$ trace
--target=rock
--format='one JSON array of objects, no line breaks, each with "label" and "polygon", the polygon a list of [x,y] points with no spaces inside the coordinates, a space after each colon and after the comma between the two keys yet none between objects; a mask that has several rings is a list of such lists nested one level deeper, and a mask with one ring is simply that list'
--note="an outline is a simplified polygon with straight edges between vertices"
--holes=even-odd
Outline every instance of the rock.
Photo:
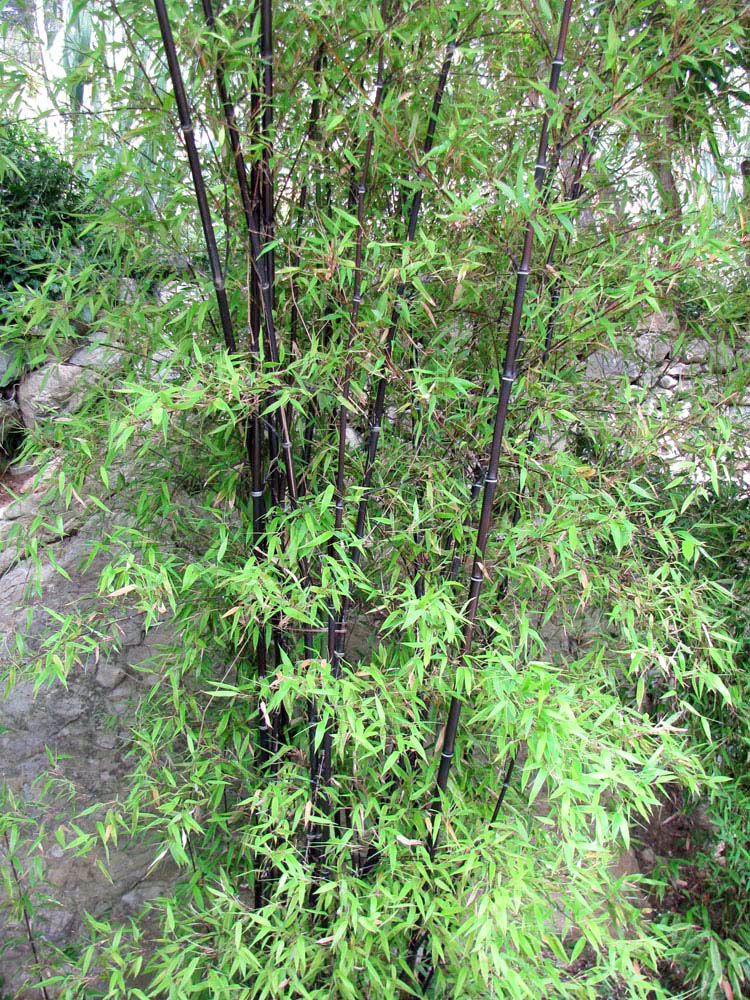
[{"label": "rock", "polygon": [[[155,294],[155,298],[160,305],[166,305],[171,303],[175,305],[190,305],[201,300],[201,294],[199,289],[196,285],[174,280],[163,283],[157,288]],[[175,302],[176,298],[180,302]]]},{"label": "rock", "polygon": [[634,379],[641,373],[638,365],[612,350],[599,350],[592,353],[587,359],[585,373],[586,377],[593,380],[606,380],[625,376],[629,379]]},{"label": "rock", "polygon": [[140,912],[146,903],[170,892],[172,887],[167,883],[151,882],[139,884],[121,897],[122,902],[128,912],[134,915]]},{"label": "rock", "polygon": [[679,362],[670,362],[667,374],[674,377],[685,378],[683,377],[692,378],[698,373],[693,367],[687,364]]},{"label": "rock", "polygon": [[14,448],[11,435],[22,426],[20,411],[14,398],[5,398],[0,395],[0,460],[3,465],[12,457]]},{"label": "rock", "polygon": [[75,916],[67,910],[60,908],[47,910],[43,917],[38,922],[38,930],[47,939],[54,942],[61,942],[65,941],[71,929],[75,923]]},{"label": "rock", "polygon": [[0,388],[12,384],[18,376],[19,372],[17,364],[17,355],[15,351],[5,350],[0,349]]},{"label": "rock", "polygon": [[679,355],[680,359],[685,363],[693,365],[706,363],[709,357],[710,349],[708,342],[704,340],[696,340],[688,344],[680,350]]},{"label": "rock", "polygon": [[96,673],[96,682],[102,687],[106,689],[111,690],[118,686],[124,679],[126,675],[124,670],[115,663],[105,660],[99,663]]},{"label": "rock", "polygon": [[675,388],[679,385],[679,380],[668,374],[664,374],[659,380],[658,384],[660,388],[670,390]]},{"label": "rock", "polygon": [[20,412],[14,398],[0,397],[0,439],[2,436],[2,428],[9,424],[14,426],[20,425],[21,419]]},{"label": "rock", "polygon": [[653,868],[656,862],[656,854],[650,847],[646,847],[640,852],[640,856],[642,864],[648,871]]},{"label": "rock", "polygon": [[[41,475],[30,474],[26,477],[13,477],[10,481],[10,486],[17,495],[16,499],[0,496],[0,575],[5,573],[22,553],[26,530],[42,510],[49,513],[51,507],[45,502],[49,484],[58,467],[53,460]],[[60,511],[62,532],[73,534],[81,524],[92,518],[90,512],[76,502],[67,510]],[[87,552],[86,544],[73,537],[65,546],[64,558],[67,562],[75,556],[80,562]],[[40,572],[40,581],[48,583],[52,587],[62,579],[49,564],[45,563]],[[49,528],[41,528],[36,535],[39,541],[60,541],[60,534]],[[10,607],[0,599],[0,622]],[[13,578],[3,579],[3,592],[6,597]],[[28,582],[29,571],[27,567],[22,573],[22,587]]]},{"label": "rock", "polygon": [[73,413],[81,407],[88,389],[93,385],[101,385],[102,376],[118,371],[122,366],[121,352],[100,342],[86,345],[73,352],[65,362],[52,361],[29,373],[18,385],[17,396],[21,417],[24,425],[29,428],[33,427],[42,417]]},{"label": "rock", "polygon": [[658,365],[662,362],[670,355],[672,343],[657,332],[647,332],[637,337],[635,344],[638,357],[643,361],[645,365],[651,366]]},{"label": "rock", "polygon": [[77,720],[83,715],[85,707],[85,702],[83,698],[74,694],[71,694],[69,690],[56,691],[56,697],[51,700],[49,704],[50,710],[54,715],[67,723]]},{"label": "rock", "polygon": [[139,298],[139,285],[135,278],[127,277],[123,277],[119,279],[117,297],[120,302],[127,305],[131,305]]},{"label": "rock", "polygon": [[359,448],[362,444],[362,439],[360,434],[355,429],[348,425],[347,424],[346,433],[346,446],[350,448]]},{"label": "rock", "polygon": [[28,428],[32,428],[40,417],[56,411],[61,412],[79,409],[83,399],[81,373],[79,369],[63,364],[59,365],[52,363],[28,375],[19,386],[18,391],[19,407],[23,424]]},{"label": "rock", "polygon": [[[33,680],[21,680],[7,690],[0,684],[0,782],[14,792],[21,809],[44,828],[39,850],[33,854],[44,886],[44,898],[35,901],[34,924],[41,939],[75,949],[85,937],[83,913],[121,920],[144,900],[169,891],[174,873],[167,860],[150,870],[159,849],[149,841],[109,842],[109,858],[100,846],[86,857],[62,849],[54,832],[65,819],[60,810],[75,812],[126,793],[129,772],[127,732],[131,714],[149,687],[128,676],[127,655],[149,656],[172,636],[167,626],[158,626],[144,632],[144,616],[128,604],[126,595],[116,602],[96,597],[99,575],[107,556],[101,553],[83,570],[91,545],[107,534],[125,515],[94,515],[79,508],[76,534],[49,542],[56,563],[67,572],[69,580],[46,561],[40,544],[39,591],[28,586],[36,581],[33,568],[23,560],[6,568],[0,579],[0,660],[6,667],[19,655],[15,647],[15,634],[23,635],[26,657],[33,657],[50,631],[60,625],[48,611],[101,615],[101,658],[95,670],[73,665],[65,686],[58,682],[42,685],[35,696]],[[28,948],[15,954],[12,943],[22,931],[0,906],[0,995],[13,994],[29,970]],[[45,510],[45,484],[57,471],[52,462],[34,486],[34,475],[21,499],[0,510],[0,525],[18,525],[25,531],[29,518]],[[69,805],[53,799],[60,789],[50,791],[51,801],[44,800],[46,785],[39,778],[52,770],[74,797]],[[109,882],[96,865],[103,861],[113,881]],[[7,521],[2,517],[10,507],[16,520]],[[63,828],[66,842],[73,838],[72,830]],[[0,540],[0,558],[8,547]],[[118,715],[125,716],[122,727],[115,722]],[[0,870],[4,864],[0,837]]]}]

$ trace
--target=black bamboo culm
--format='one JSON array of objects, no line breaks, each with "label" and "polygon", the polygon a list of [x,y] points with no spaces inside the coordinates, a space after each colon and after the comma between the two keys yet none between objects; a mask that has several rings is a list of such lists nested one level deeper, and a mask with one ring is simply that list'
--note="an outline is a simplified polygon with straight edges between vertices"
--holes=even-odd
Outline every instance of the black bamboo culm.
[{"label": "black bamboo culm", "polygon": [[[299,248],[302,226],[306,210],[308,194],[308,182],[306,178],[301,187],[297,205],[296,232],[296,245],[291,257],[291,265],[293,269],[293,276],[291,288],[292,300],[292,308],[290,328],[290,342],[294,347],[297,337],[297,329],[301,325],[302,319],[299,308],[299,294],[296,274],[300,263]],[[305,142],[312,144],[319,138],[318,122],[320,117],[321,101],[319,94],[320,82],[324,58],[325,44],[321,42],[318,48],[313,65],[313,73],[315,94],[311,106],[310,115]]]},{"label": "black bamboo culm", "polygon": [[[370,488],[385,405],[386,373],[378,380],[371,421],[365,470],[362,484],[363,492],[358,508],[355,530],[355,545],[351,554],[352,561],[358,566],[361,551],[357,543],[364,538]],[[455,50],[455,42],[451,41],[448,46],[438,79],[422,152],[426,158],[432,148],[439,112]],[[345,595],[332,636],[329,629],[332,669],[333,677],[339,677],[345,648],[348,617],[351,601],[351,591]],[[419,168],[418,177],[420,185],[413,195],[409,215],[409,222],[405,242],[410,243],[414,241],[423,195],[423,185],[426,178],[424,170]],[[400,301],[405,291],[405,283],[399,283],[384,347],[384,361],[389,362],[400,315]],[[321,779],[328,785],[331,774],[331,748],[329,740],[320,763]],[[343,497],[340,507],[338,493],[336,513],[343,512]],[[358,312],[359,302],[353,300],[353,306]],[[341,450],[342,442],[341,436],[338,443]],[[346,408],[341,408],[345,416]]]},{"label": "black bamboo culm", "polygon": [[[262,314],[268,349],[272,362],[278,363],[279,358],[274,319],[272,285],[268,273],[268,254],[262,254],[262,240],[266,230],[265,223],[261,232],[256,188],[259,172],[254,170],[252,190],[249,184],[234,108],[227,91],[223,62],[219,57],[215,71],[218,91],[227,126],[250,246],[252,282],[251,325],[251,352],[256,362],[260,365],[260,318]],[[265,510],[262,459],[263,423],[256,408],[249,428],[251,460],[254,547],[259,553],[264,550],[263,537]],[[279,440],[283,449],[290,500],[296,505],[297,492],[292,460],[288,418],[283,407],[277,407],[274,427],[270,422],[266,423],[269,434],[271,462],[278,462]],[[272,721],[262,705],[259,714],[259,740],[262,758],[266,759],[280,749],[284,720],[281,713],[275,713]],[[267,674],[267,653],[265,633],[262,629],[256,647],[258,673],[261,677]],[[256,905],[262,905],[265,895],[265,873],[259,872],[256,878]],[[202,0],[204,15],[209,28],[215,28],[215,19],[210,0]],[[284,640],[275,624],[272,628],[273,646],[278,657]],[[311,629],[305,627],[305,655],[314,655]],[[272,480],[272,496],[277,503],[281,501],[279,483]],[[314,122],[318,112],[314,105],[311,117]],[[273,95],[269,87],[265,87],[266,98]],[[253,101],[257,115],[258,100],[254,96]],[[267,37],[264,51],[269,52]]]},{"label": "black bamboo culm", "polygon": [[[491,524],[492,506],[497,486],[497,474],[512,385],[515,380],[521,333],[521,323],[524,300],[530,269],[534,230],[531,219],[527,225],[522,258],[516,273],[516,287],[506,349],[506,354],[497,407],[490,456],[476,541],[461,653],[461,658],[466,659],[470,655],[480,594],[484,577],[484,557]],[[436,797],[430,810],[434,818],[441,804],[440,794],[445,792],[453,758],[461,704],[455,695],[451,701],[443,741],[437,779]],[[572,0],[565,0],[556,53],[551,69],[549,89],[553,95],[557,94],[565,44],[569,27]],[[534,176],[536,189],[540,191],[545,177],[550,112],[546,111],[543,121]],[[437,836],[431,836],[429,847],[433,857],[437,844]]]},{"label": "black bamboo culm", "polygon": [[154,0],[155,7],[176,102],[182,135],[187,154],[209,261],[226,349],[232,353],[236,352],[236,343],[227,298],[222,268],[220,263],[217,245],[198,153],[195,141],[194,131],[170,23],[164,0]]},{"label": "black bamboo culm", "polygon": [[[270,160],[264,160],[261,171],[254,173],[249,187],[233,106],[223,85],[219,89],[229,133],[250,244],[252,273],[258,286],[258,297],[270,361],[277,366],[279,362],[278,341],[274,317],[273,256],[271,249],[263,252],[269,224],[273,229],[273,176],[270,169]],[[298,494],[292,449],[288,411],[284,406],[276,408],[276,427],[267,422],[272,456],[281,452],[286,476],[286,486],[292,506],[296,509]],[[266,143],[265,155],[269,141],[265,132],[271,128],[273,95],[272,74],[271,20],[271,0],[260,2],[262,59],[264,83],[263,116],[263,136]],[[263,218],[259,218],[258,203],[255,187],[260,180],[262,190],[261,207]],[[252,330],[252,341],[256,342],[256,332]],[[207,0],[203,0],[205,13]]]},{"label": "black bamboo culm", "polygon": [[[407,285],[401,282],[397,286],[395,300],[384,345],[384,370],[377,382],[375,397],[372,407],[365,470],[362,482],[363,491],[358,507],[351,558],[354,564],[358,565],[361,555],[360,542],[364,539],[371,484],[384,412],[387,377],[392,349],[401,313],[401,301]],[[455,42],[451,41],[447,47],[432,105],[423,150],[424,158],[432,149],[438,117],[455,50]],[[334,673],[339,673],[345,649],[348,616],[351,602],[351,592],[345,595],[336,625],[333,660]],[[419,168],[417,172],[419,186],[413,195],[409,212],[409,219],[405,243],[409,244],[414,240],[423,197],[423,187],[427,178],[425,168]]]},{"label": "black bamboo culm", "polygon": [[[261,284],[266,285],[265,274],[263,281],[259,281],[259,269],[264,266],[264,261],[259,257],[260,245],[257,216],[253,208],[245,163],[235,116],[235,108],[229,97],[226,84],[223,60],[220,56],[216,59],[215,72],[216,85],[227,126],[240,196],[248,234],[250,238],[250,255],[255,287],[260,290]],[[251,491],[253,514],[253,541],[256,552],[261,552],[263,545],[265,506],[263,482],[262,441],[262,427],[259,410],[256,405],[248,427],[248,452],[251,457]],[[267,757],[271,748],[271,737],[265,714],[261,710],[259,721],[261,755]],[[265,635],[261,629],[255,652],[258,674],[265,677],[267,666]],[[251,336],[250,349],[256,371],[260,369],[259,323],[251,322]],[[210,30],[215,30],[216,24],[211,0],[201,0],[206,23]]]},{"label": "black bamboo culm", "polygon": [[[550,357],[561,290],[561,276],[557,274],[550,295],[550,310],[541,360],[542,368],[546,366]],[[578,159],[574,176],[566,196],[569,201],[577,201],[583,192],[583,176],[590,165],[595,143],[594,139],[590,138]],[[508,789],[516,759],[516,750],[509,752],[507,768],[490,823],[493,824],[497,819]],[[559,228],[553,237],[545,264],[545,275],[551,267],[559,241]],[[522,499],[520,491],[515,497],[511,523],[512,527],[516,526],[520,520]],[[538,420],[531,423],[527,439],[527,449],[534,443],[539,424]],[[499,589],[502,597],[507,589],[508,580],[507,575],[503,580]]]},{"label": "black bamboo culm", "polygon": [[[258,303],[263,321],[270,360],[275,365],[279,363],[278,343],[274,318],[273,257],[270,251],[263,252],[263,240],[267,234],[267,214],[264,206],[262,222],[259,217],[256,194],[257,175],[252,177],[249,185],[233,104],[228,96],[222,64],[219,60],[216,71],[217,86],[228,129],[246,225],[250,242],[252,276],[257,284]],[[263,122],[269,129],[272,121],[272,67],[266,64],[272,61],[271,36],[271,0],[262,0],[260,7],[262,26],[261,36],[264,85]],[[286,483],[292,505],[296,507],[297,489],[287,411],[285,407],[277,407],[277,431],[268,424],[272,439],[275,432],[277,444],[272,444],[272,451],[281,449],[286,475]],[[270,205],[271,227],[273,220],[273,177],[265,162],[259,176],[263,190],[262,206]],[[215,22],[210,0],[202,0],[205,18],[211,28]],[[251,350],[260,352],[259,333],[253,326],[251,311]],[[264,141],[268,142],[264,131]],[[163,0],[157,2],[163,6]]]},{"label": "black bamboo culm", "polygon": [[[265,242],[268,243],[274,240],[274,189],[271,163],[272,149],[273,105],[273,37],[272,0],[260,0],[260,49],[263,92],[261,122],[261,132],[263,143],[261,185],[261,196],[262,214]],[[266,266],[272,297],[274,288],[275,264],[274,248],[270,246],[266,253]]]},{"label": "black bamboo culm", "polygon": [[[384,59],[382,42],[379,47],[374,100],[372,110],[372,123],[367,137],[360,179],[357,188],[357,232],[355,248],[355,264],[351,306],[345,352],[346,362],[339,416],[338,454],[335,490],[333,499],[335,530],[337,537],[342,531],[345,493],[345,471],[346,441],[351,394],[351,382],[354,364],[353,346],[355,342],[361,301],[363,247],[365,223],[365,202],[376,125],[384,89],[383,82]],[[381,19],[385,22],[387,1],[381,0]],[[333,540],[328,553],[333,555]],[[334,653],[332,640],[330,654]]]},{"label": "black bamboo culm", "polygon": [[516,753],[512,751],[508,757],[502,786],[489,824],[493,824],[497,819],[508,789],[515,765],[516,761]]},{"label": "black bamboo culm", "polygon": [[[516,271],[516,285],[494,425],[490,455],[476,540],[460,658],[467,661],[471,652],[479,600],[484,577],[484,558],[491,524],[492,508],[497,486],[499,462],[512,387],[515,380],[521,340],[521,322],[526,288],[530,271],[534,230],[531,218],[527,225],[521,262]],[[444,730],[434,798],[429,809],[430,829],[428,840],[429,857],[434,860],[438,842],[437,816],[440,811],[454,755],[461,707],[461,701],[454,695],[451,700]],[[570,20],[572,0],[565,0],[555,56],[552,62],[549,86],[552,96],[557,93]],[[534,174],[534,181],[537,192],[541,192],[546,172],[550,110],[546,111],[543,120]],[[428,939],[426,932],[414,932],[409,947],[409,965],[415,970],[419,952]],[[430,963],[424,975],[417,978],[423,992],[433,977],[435,967]]]},{"label": "black bamboo culm", "polygon": [[[364,538],[368,500],[385,404],[386,373],[378,381],[372,414],[365,470],[362,484],[363,494],[358,507],[354,544],[351,558],[355,565],[359,564],[360,554],[359,542]],[[442,65],[433,101],[423,149],[424,156],[428,155],[432,148],[438,116],[456,44],[450,42]],[[332,673],[335,678],[340,675],[345,646],[348,616],[351,600],[351,590],[345,596],[330,639]],[[384,362],[389,361],[400,315],[400,302],[405,290],[405,283],[399,283],[384,347]],[[424,169],[417,171],[420,185],[412,197],[406,243],[414,241],[423,194],[422,186],[426,178]],[[319,766],[322,783],[329,784],[331,775],[331,741],[326,734],[324,750]],[[336,507],[337,523],[342,525],[343,507],[343,486],[337,475]],[[358,290],[352,304],[352,313],[356,329],[360,295]],[[343,435],[345,436],[348,407],[342,407],[340,413],[343,418]],[[382,66],[379,58],[379,83],[378,98],[382,97]],[[342,424],[340,418],[339,456],[346,439],[341,437]],[[363,208],[365,192],[358,189],[358,202]],[[367,151],[368,159],[371,152],[371,143],[368,136]],[[357,234],[363,233],[363,218]],[[350,321],[350,336],[353,329]],[[387,362],[384,367],[387,372]]]},{"label": "black bamboo culm", "polygon": [[[278,344],[275,331],[273,289],[273,257],[270,249],[262,254],[262,242],[273,238],[273,180],[270,168],[270,131],[272,120],[272,9],[269,0],[261,0],[261,61],[263,69],[263,121],[264,157],[261,171],[254,172],[252,193],[248,186],[246,169],[235,119],[234,107],[228,97],[221,62],[217,68],[217,84],[228,127],[250,244],[252,270],[259,296],[270,359],[276,365],[279,361]],[[290,504],[296,508],[298,496],[293,460],[288,417],[284,407],[277,407],[276,413],[278,432],[268,423],[271,464],[278,458],[279,442],[283,453]],[[308,705],[308,721],[311,731],[311,758],[317,772],[317,759],[313,741],[318,716],[313,702]],[[280,750],[282,720],[277,713],[272,723],[271,750]],[[304,628],[305,655],[311,660],[315,654],[311,626]],[[309,134],[313,136],[321,104],[316,97],[312,106]],[[214,22],[209,0],[202,0],[207,21],[211,27]],[[280,485],[271,483],[274,502],[281,503],[282,495]],[[283,638],[274,629],[274,647],[278,652],[283,644]],[[253,485],[253,499],[263,496],[262,485]],[[322,46],[316,58],[315,71],[319,75],[322,59]],[[268,727],[269,718],[261,711],[262,735]],[[303,577],[309,583],[306,563],[299,562]],[[255,187],[259,177],[261,184],[261,198],[257,199]],[[253,346],[259,351],[258,334],[253,329]],[[257,896],[263,893],[263,878],[258,880]],[[261,223],[258,217],[259,199],[263,218]],[[314,830],[311,836],[314,853],[316,836]],[[256,453],[260,456],[260,441]]]},{"label": "black bamboo culm", "polygon": [[[262,91],[260,101],[260,134],[262,150],[258,171],[259,190],[258,195],[265,252],[264,261],[272,308],[275,304],[275,254],[272,243],[274,236],[274,188],[271,164],[271,152],[273,117],[273,13],[272,0],[256,0],[256,12],[260,17],[260,62]],[[280,461],[283,452],[283,462],[287,460],[285,439],[290,433],[285,434],[281,426],[282,414],[277,410],[274,422],[269,424],[270,473],[272,494],[275,505],[281,505],[284,499],[285,487]],[[277,343],[272,344],[269,337],[268,342],[269,352],[273,360],[278,361]],[[297,499],[289,491],[294,503]]]},{"label": "black bamboo culm", "polygon": [[[585,147],[578,159],[575,173],[567,196],[570,201],[575,202],[580,198],[584,190],[583,177],[589,168],[593,157],[596,140],[596,134],[592,134],[585,142]],[[542,357],[542,365],[546,365],[550,356],[561,291],[561,277],[559,273],[555,278],[550,297],[550,313],[547,326],[544,349]],[[559,239],[559,229],[555,232],[552,245],[548,254],[545,270],[551,267]]]},{"label": "black bamboo culm", "polygon": [[[347,356],[339,415],[338,459],[334,494],[332,498],[335,534],[329,545],[329,556],[334,555],[335,537],[339,536],[342,528],[344,507],[346,442],[353,370],[353,356],[352,349],[356,336],[361,301],[365,215],[365,205],[375,133],[384,87],[384,40],[382,37],[378,49],[378,59],[371,124],[366,141],[357,193],[357,228],[352,297],[345,352]],[[314,811],[318,805],[330,820],[330,804],[327,790],[331,777],[332,743],[332,729],[330,723],[325,730],[320,754],[313,754],[311,745],[310,762]],[[337,676],[334,654],[334,609],[332,604],[329,611],[328,653],[333,663],[333,674]],[[318,851],[316,862],[319,866],[322,844],[322,831],[310,831]],[[385,25],[387,12],[387,0],[381,0],[380,16]],[[313,879],[314,886],[319,880],[320,871]]]},{"label": "black bamboo culm", "polygon": [[[416,765],[418,754],[417,750],[411,750],[401,755],[396,769],[392,774],[379,797],[380,806],[384,806],[401,782],[398,776],[398,772],[413,771]],[[359,874],[364,877],[372,873],[378,864],[383,851],[376,836],[369,846],[364,860],[361,864]],[[478,463],[474,470],[467,515],[465,522],[469,517],[480,492],[484,479],[484,471]],[[452,556],[446,578],[450,582],[457,582],[463,561],[463,555],[455,542],[452,548]],[[423,723],[427,717],[427,712],[422,708],[421,718]]]}]

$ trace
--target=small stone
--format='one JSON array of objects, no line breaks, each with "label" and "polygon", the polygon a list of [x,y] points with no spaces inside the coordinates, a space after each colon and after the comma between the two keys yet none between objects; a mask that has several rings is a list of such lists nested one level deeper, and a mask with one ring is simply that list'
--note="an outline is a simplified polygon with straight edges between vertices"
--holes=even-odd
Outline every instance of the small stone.
[{"label": "small stone", "polygon": [[679,384],[679,380],[668,374],[664,374],[659,380],[659,387],[669,390],[674,389]]},{"label": "small stone", "polygon": [[358,432],[348,425],[346,431],[346,446],[350,448],[357,448],[361,447],[362,439]]},{"label": "small stone", "polygon": [[56,716],[68,722],[72,722],[78,719],[83,715],[84,709],[84,703],[81,698],[66,691],[54,691],[48,699],[51,712]]},{"label": "small stone", "polygon": [[115,664],[107,661],[101,661],[97,669],[96,678],[97,683],[103,688],[111,690],[115,688],[122,682],[125,677],[125,672],[122,668]]},{"label": "small stone", "polygon": [[663,337],[656,333],[648,332],[637,337],[636,344],[636,351],[639,357],[648,365],[660,364],[670,354],[671,348],[670,342]]},{"label": "small stone", "polygon": [[190,305],[200,300],[200,291],[195,285],[173,280],[165,283],[158,287],[155,293],[155,297],[159,305],[167,305],[179,301],[179,305]]},{"label": "small stone", "polygon": [[127,305],[132,305],[137,300],[139,293],[139,287],[137,282],[134,278],[128,277],[123,277],[119,279],[118,290],[118,297],[119,301]]},{"label": "small stone", "polygon": [[641,862],[644,867],[650,869],[656,864],[656,853],[649,847],[645,847],[640,853]]},{"label": "small stone", "polygon": [[20,426],[20,412],[14,399],[0,396],[0,441],[5,430],[14,427]]},{"label": "small stone", "polygon": [[684,347],[680,352],[680,359],[684,362],[690,364],[696,364],[705,363],[709,356],[709,345],[707,341],[703,340],[696,340]]},{"label": "small stone", "polygon": [[587,359],[586,366],[586,377],[595,380],[608,380],[614,377],[626,376],[630,379],[636,378],[639,374],[639,367],[633,362],[610,350],[601,350],[593,352]]}]

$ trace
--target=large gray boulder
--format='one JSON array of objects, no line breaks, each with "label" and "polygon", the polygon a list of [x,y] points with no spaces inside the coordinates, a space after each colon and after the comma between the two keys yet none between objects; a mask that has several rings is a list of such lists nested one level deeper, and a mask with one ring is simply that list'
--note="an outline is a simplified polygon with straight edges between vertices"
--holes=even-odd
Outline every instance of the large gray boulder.
[{"label": "large gray boulder", "polygon": [[102,340],[84,345],[74,351],[64,360],[54,360],[31,372],[18,383],[17,397],[22,423],[28,428],[34,427],[39,419],[77,412],[82,405],[88,391],[93,387],[101,388],[103,379],[119,372],[122,367],[122,351],[116,347],[108,344]]}]

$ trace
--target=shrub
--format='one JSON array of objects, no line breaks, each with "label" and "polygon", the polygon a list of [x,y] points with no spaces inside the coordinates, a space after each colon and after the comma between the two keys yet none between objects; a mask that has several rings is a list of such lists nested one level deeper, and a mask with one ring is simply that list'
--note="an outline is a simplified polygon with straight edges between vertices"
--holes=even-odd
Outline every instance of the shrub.
[{"label": "shrub", "polygon": [[69,251],[81,225],[80,212],[84,188],[83,181],[71,165],[53,149],[48,139],[39,131],[29,126],[18,124],[2,124],[0,128],[0,290],[9,293],[18,285],[37,289],[43,284],[51,262],[58,259],[63,246]]}]

